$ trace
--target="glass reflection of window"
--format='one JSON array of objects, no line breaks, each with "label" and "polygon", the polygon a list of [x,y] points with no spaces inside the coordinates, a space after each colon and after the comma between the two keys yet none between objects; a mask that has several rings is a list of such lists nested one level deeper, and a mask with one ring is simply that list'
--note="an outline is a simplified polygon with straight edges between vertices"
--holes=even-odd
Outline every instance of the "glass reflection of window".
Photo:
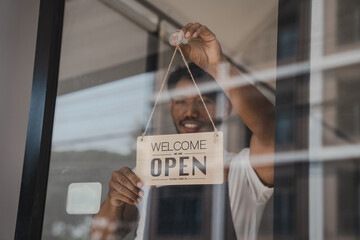
[{"label": "glass reflection of window", "polygon": [[360,231],[359,227],[360,221],[360,198],[359,194],[360,186],[360,169],[357,160],[348,160],[337,164],[337,175],[338,181],[337,192],[338,190],[337,199],[337,209],[338,219],[337,224],[338,234],[341,236],[360,236]]},{"label": "glass reflection of window", "polygon": [[292,26],[282,30],[282,34],[279,37],[278,41],[279,41],[278,45],[282,47],[280,49],[279,47],[278,56],[278,60],[282,60],[291,58],[295,56],[297,52],[296,43],[298,37],[297,34],[297,29],[293,26]]},{"label": "glass reflection of window", "polygon": [[339,45],[343,45],[355,43],[360,43],[360,1],[356,0],[338,0],[337,19],[337,41]]},{"label": "glass reflection of window", "polygon": [[355,137],[360,137],[360,96],[358,93],[360,86],[359,76],[351,76],[351,78],[345,78],[339,79],[338,84],[338,95],[339,93],[338,99],[340,100],[338,106],[338,113],[337,115],[339,127],[341,127],[342,131],[348,136]]},{"label": "glass reflection of window", "polygon": [[146,100],[151,92],[154,75],[150,73],[147,73],[127,78],[120,81],[116,81],[64,95],[58,97],[55,118],[53,142],[53,151],[87,150],[94,149],[124,154],[129,152],[130,143],[133,132],[140,129],[146,114],[148,106]]}]

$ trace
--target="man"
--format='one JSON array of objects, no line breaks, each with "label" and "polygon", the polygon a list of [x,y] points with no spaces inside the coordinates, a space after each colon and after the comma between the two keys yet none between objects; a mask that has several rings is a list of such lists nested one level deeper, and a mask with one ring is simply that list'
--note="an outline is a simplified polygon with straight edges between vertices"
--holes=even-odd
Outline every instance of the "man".
[{"label": "man", "polygon": [[[245,149],[235,156],[228,157],[225,168],[225,181],[229,183],[224,185],[226,189],[225,196],[229,206],[224,208],[230,211],[230,221],[226,221],[233,231],[234,238],[241,239],[255,239],[261,215],[267,201],[272,194],[273,176],[274,124],[274,106],[251,84],[227,88],[228,79],[239,75],[235,69],[226,61],[222,54],[221,46],[215,36],[207,27],[197,23],[189,23],[182,29],[188,42],[187,44],[181,44],[180,47],[189,60],[198,66],[192,65],[191,67],[195,73],[195,78],[202,79],[196,76],[198,71],[205,79],[214,78],[226,94],[232,106],[252,133],[249,149]],[[148,196],[158,192],[159,197],[166,195],[179,187],[158,188],[153,190],[149,188],[144,188],[141,179],[130,169],[125,167],[113,172],[108,194],[99,212],[94,218],[92,233],[93,239],[107,239],[110,234],[116,238],[123,237],[135,227],[140,214],[139,225],[137,229],[137,238],[142,239],[146,233],[146,226],[152,222],[147,215],[152,214],[154,208]],[[214,129],[198,95],[192,95],[174,96],[171,102],[171,113],[176,129],[180,133],[212,132]],[[194,86],[191,79],[181,74],[169,76],[169,88],[175,90]],[[204,100],[210,115],[214,120],[217,116],[216,99],[211,94],[204,94]],[[186,206],[192,206],[176,194],[179,192],[206,192],[207,187],[196,187],[181,188],[175,195],[180,202]],[[116,223],[109,227],[105,227],[98,223],[102,220],[108,223]],[[257,156],[268,156],[265,161],[258,162],[262,158]],[[190,221],[193,217],[183,215],[186,221]],[[135,205],[140,205],[142,201],[141,213]],[[173,216],[167,215],[164,223]],[[162,202],[162,204],[171,206],[171,203]],[[231,239],[225,233],[224,238]],[[196,213],[196,207],[191,211]],[[177,233],[182,232],[174,228]],[[224,72],[224,68],[230,70]]]}]

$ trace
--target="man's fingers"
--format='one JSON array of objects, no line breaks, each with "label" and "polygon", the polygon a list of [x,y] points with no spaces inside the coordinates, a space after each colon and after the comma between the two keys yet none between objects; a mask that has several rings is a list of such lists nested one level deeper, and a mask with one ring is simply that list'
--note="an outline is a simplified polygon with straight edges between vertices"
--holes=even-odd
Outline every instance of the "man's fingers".
[{"label": "man's fingers", "polygon": [[114,191],[113,191],[111,192],[110,193],[110,201],[112,205],[117,206],[122,206],[120,205],[124,202],[132,205],[136,205],[138,203],[137,201],[133,201],[130,199],[126,197],[126,196]]},{"label": "man's fingers", "polygon": [[210,41],[216,39],[216,37],[214,33],[209,30],[206,26],[203,25],[196,30],[196,33],[193,34],[193,38],[195,34],[196,38],[197,37],[201,38],[202,40],[206,42],[206,41]]},{"label": "man's fingers", "polygon": [[195,23],[187,27],[185,34],[185,38],[189,38],[193,36],[192,35],[196,32],[196,30],[202,26],[200,23]]},{"label": "man's fingers", "polygon": [[129,190],[131,192],[136,195],[140,197],[142,197],[143,193],[143,191],[139,188],[135,186],[134,185],[127,176],[126,176],[119,171],[115,171],[114,173],[113,171],[112,179],[110,183],[113,181],[113,182],[118,184],[123,187],[121,190],[122,191],[125,189]]},{"label": "man's fingers", "polygon": [[198,37],[203,40],[206,41],[210,41],[216,38],[214,33],[209,30],[205,25],[201,25],[200,23],[189,23],[183,27],[182,30],[184,32],[185,36],[188,40],[198,38]]},{"label": "man's fingers", "polygon": [[133,185],[139,188],[141,188],[143,186],[143,182],[141,180],[131,169],[127,167],[124,167],[120,169],[120,172],[130,180]]},{"label": "man's fingers", "polygon": [[200,27],[201,27],[201,24],[199,23],[189,23],[183,27],[182,30],[184,33],[185,38],[189,39],[193,34],[193,33],[197,31],[195,30]]},{"label": "man's fingers", "polygon": [[112,178],[109,183],[109,195],[111,204],[115,206],[120,206],[125,203],[132,204],[130,205],[135,205],[141,201],[144,193],[141,189],[143,184],[140,178],[129,168],[124,167],[117,171],[112,172]]},{"label": "man's fingers", "polygon": [[188,30],[193,24],[194,23],[190,23],[186,24],[181,30],[184,32],[184,36],[188,31]]},{"label": "man's fingers", "polygon": [[125,196],[133,202],[137,202],[141,201],[141,197],[140,197],[132,192],[124,186],[123,186],[116,182],[112,181],[110,181],[109,186],[116,191],[121,194]]}]

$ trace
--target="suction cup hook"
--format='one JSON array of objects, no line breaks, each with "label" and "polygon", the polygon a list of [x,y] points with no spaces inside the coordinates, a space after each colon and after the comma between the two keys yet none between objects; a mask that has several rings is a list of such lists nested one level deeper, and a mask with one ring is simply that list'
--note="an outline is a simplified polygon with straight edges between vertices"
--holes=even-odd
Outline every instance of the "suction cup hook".
[{"label": "suction cup hook", "polygon": [[184,32],[181,30],[176,30],[176,31],[170,34],[169,39],[169,43],[172,45],[187,44],[188,42],[184,35]]}]

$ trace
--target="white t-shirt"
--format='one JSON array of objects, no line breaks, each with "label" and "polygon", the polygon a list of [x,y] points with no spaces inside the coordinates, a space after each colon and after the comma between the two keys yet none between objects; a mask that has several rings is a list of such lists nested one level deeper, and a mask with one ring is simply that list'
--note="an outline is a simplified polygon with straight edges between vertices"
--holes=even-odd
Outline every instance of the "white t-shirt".
[{"label": "white t-shirt", "polygon": [[[249,149],[247,148],[243,150],[238,154],[225,153],[225,162],[231,161],[230,165],[228,181],[230,205],[234,227],[236,233],[237,239],[244,239],[249,240],[256,239],[258,229],[266,203],[273,193],[273,188],[269,188],[263,185],[250,164],[249,155]],[[143,239],[144,233],[147,232],[145,224],[148,211],[146,208],[149,200],[147,196],[149,196],[150,186],[143,186],[144,195],[143,199],[137,206],[139,210],[140,218],[136,235],[136,240]]]}]

